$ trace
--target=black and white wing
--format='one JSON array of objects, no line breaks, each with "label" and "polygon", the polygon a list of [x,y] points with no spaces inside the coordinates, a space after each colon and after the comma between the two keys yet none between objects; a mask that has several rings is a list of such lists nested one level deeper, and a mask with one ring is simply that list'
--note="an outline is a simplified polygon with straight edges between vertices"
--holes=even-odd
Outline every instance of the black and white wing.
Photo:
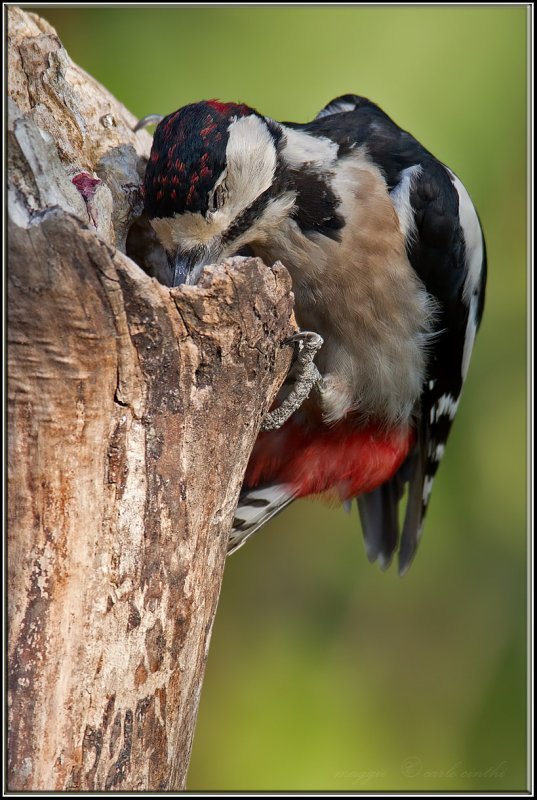
[{"label": "black and white wing", "polygon": [[[417,442],[404,464],[392,479],[371,493],[357,498],[368,556],[371,561],[378,559],[382,567],[388,566],[400,538],[399,571],[405,572],[412,560],[418,543],[433,483],[457,409],[484,303],[486,276],[486,253],[484,239],[478,215],[462,182],[408,133],[399,128],[380,108],[364,97],[345,95],[330,102],[306,128],[310,133],[331,138],[338,142],[342,156],[358,145],[364,145],[373,162],[381,169],[405,234],[409,260],[429,292],[437,301],[436,333],[429,345],[429,366],[420,401]],[[408,497],[402,533],[399,538],[398,506],[408,483]]]},{"label": "black and white wing", "polygon": [[438,301],[437,335],[432,343],[427,380],[422,393],[415,470],[409,484],[409,498],[399,554],[400,571],[407,569],[415,552],[434,480],[459,403],[462,389],[467,373],[471,354],[483,311],[486,277],[486,252],[484,238],[477,213],[463,184],[451,171],[437,161],[423,165],[410,190],[409,197],[415,223],[415,235],[409,244],[409,259],[429,291]]}]

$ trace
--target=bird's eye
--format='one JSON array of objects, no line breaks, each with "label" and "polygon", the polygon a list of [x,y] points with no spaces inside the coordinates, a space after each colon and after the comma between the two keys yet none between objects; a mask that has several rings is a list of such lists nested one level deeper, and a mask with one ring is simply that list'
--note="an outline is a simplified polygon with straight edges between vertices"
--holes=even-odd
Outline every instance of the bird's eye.
[{"label": "bird's eye", "polygon": [[220,209],[224,205],[225,192],[225,188],[223,184],[219,184],[215,189],[209,201],[209,207],[211,211],[215,211]]}]

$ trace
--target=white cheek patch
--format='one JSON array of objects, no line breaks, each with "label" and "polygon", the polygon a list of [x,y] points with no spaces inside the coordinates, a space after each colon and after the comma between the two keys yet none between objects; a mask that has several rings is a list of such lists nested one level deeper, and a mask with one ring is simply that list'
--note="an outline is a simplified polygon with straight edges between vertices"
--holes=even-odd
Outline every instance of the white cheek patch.
[{"label": "white cheek patch", "polygon": [[226,151],[227,175],[225,179],[226,199],[222,211],[230,222],[242,211],[271,186],[277,162],[276,151],[271,134],[262,119],[254,115],[239,118],[229,126],[229,138]]}]

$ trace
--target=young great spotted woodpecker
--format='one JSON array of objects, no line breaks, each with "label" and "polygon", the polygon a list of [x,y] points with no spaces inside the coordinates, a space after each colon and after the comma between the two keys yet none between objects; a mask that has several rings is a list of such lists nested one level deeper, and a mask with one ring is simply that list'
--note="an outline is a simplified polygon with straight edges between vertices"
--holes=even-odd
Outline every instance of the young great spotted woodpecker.
[{"label": "young great spotted woodpecker", "polygon": [[[319,381],[308,399],[280,428],[260,432],[249,462],[229,546],[232,552],[294,498],[329,492],[347,504],[357,498],[368,558],[386,569],[399,543],[399,570],[403,574],[414,557],[435,476],[457,408],[483,306],[486,276],[485,244],[478,216],[462,181],[409,134],[398,127],[377,105],[359,96],[345,95],[329,103],[311,123],[277,123],[245,105],[212,100],[189,105],[162,119],[156,130],[144,183],[145,210],[168,255],[174,284],[195,283],[203,267],[246,250],[270,265],[280,259],[292,276],[296,317],[301,330],[318,332],[324,343],[315,358]],[[408,486],[403,531],[399,532],[399,504]]]}]

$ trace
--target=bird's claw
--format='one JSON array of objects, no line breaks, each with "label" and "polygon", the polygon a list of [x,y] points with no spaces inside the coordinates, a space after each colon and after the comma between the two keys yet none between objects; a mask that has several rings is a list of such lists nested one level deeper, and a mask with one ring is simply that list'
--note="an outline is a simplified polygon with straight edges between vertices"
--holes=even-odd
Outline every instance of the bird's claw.
[{"label": "bird's claw", "polygon": [[153,114],[149,114],[142,118],[138,122],[133,129],[133,132],[136,133],[144,128],[148,127],[149,125],[156,124],[160,123],[164,117],[163,115]]},{"label": "bird's claw", "polygon": [[298,344],[298,350],[293,367],[295,378],[293,387],[287,396],[276,409],[267,413],[262,422],[261,431],[268,431],[280,428],[308,397],[313,387],[317,386],[322,387],[322,377],[314,363],[314,359],[323,344],[322,336],[314,332],[302,331],[284,340],[283,344]]}]

